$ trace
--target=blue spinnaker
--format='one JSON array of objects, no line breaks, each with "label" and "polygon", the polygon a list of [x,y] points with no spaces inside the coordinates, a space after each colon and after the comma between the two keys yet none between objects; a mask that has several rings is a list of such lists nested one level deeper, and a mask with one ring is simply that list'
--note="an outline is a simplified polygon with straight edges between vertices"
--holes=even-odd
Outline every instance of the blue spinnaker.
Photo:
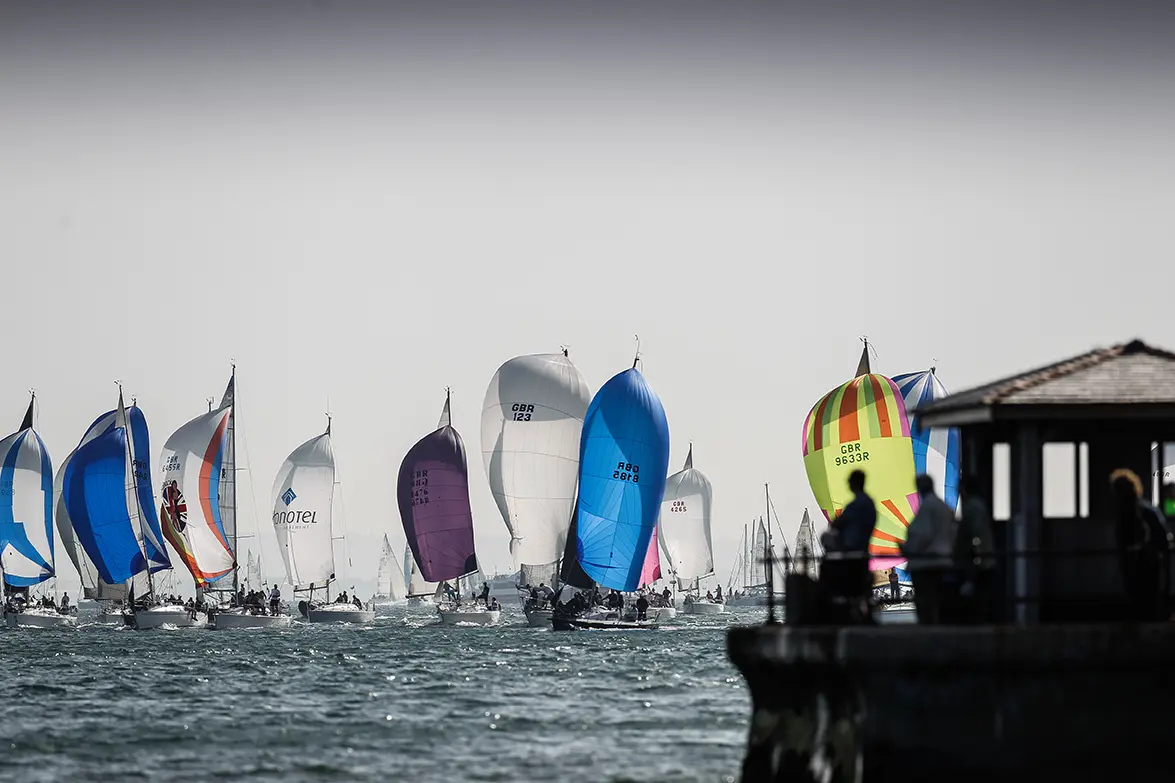
[{"label": "blue spinnaker", "polygon": [[670,439],[667,419],[660,399],[635,367],[612,377],[595,395],[585,416],[580,446],[580,467],[576,516],[577,557],[585,573],[599,585],[628,592],[638,588],[643,564],[663,498],[669,458]]}]

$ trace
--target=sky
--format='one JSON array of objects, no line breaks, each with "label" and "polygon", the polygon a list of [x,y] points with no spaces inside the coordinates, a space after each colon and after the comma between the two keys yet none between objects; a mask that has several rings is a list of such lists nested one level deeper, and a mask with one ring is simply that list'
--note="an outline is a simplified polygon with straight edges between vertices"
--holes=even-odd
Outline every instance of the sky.
[{"label": "sky", "polygon": [[238,420],[270,568],[277,559],[267,512],[271,481],[288,452],[323,429],[330,411],[351,563],[346,579],[370,591],[383,534],[404,546],[393,483],[403,454],[434,427],[449,386],[455,426],[466,440],[478,553],[487,572],[511,568],[507,536],[480,464],[480,403],[495,368],[512,356],[568,347],[593,390],[631,364],[638,334],[645,375],[668,411],[674,470],[694,443],[694,463],[713,483],[716,569],[725,583],[747,522],[763,513],[766,483],[788,538],[812,499],[798,438],[808,408],[854,372],[864,334],[876,348],[875,371],[893,375],[934,365],[951,391],[1134,336],[1175,349],[1169,322],[1175,75],[1171,12],[1158,6],[949,9],[801,9],[734,2],[616,4],[284,3],[118,4],[6,3],[0,6],[0,246],[6,295],[0,323],[8,336],[0,404],[15,429],[35,388],[39,431],[57,465],[95,417],[117,403],[116,379],[148,416],[155,462],[166,437],[222,392],[233,361],[238,366]]}]

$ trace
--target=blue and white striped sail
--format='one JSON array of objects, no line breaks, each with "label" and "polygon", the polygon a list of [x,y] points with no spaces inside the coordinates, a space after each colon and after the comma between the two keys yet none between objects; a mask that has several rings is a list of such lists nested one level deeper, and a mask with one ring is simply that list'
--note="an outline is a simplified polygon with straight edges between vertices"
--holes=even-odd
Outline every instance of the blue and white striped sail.
[{"label": "blue and white striped sail", "polygon": [[97,570],[99,579],[109,585],[119,584],[144,571],[154,572],[170,568],[155,508],[150,472],[148,429],[142,413],[136,406],[126,410],[120,393],[119,408],[96,419],[68,461],[62,483],[63,514],[70,524],[80,545]]},{"label": "blue and white striped sail", "polygon": [[635,367],[612,377],[594,396],[585,415],[580,446],[579,482],[576,515],[577,558],[584,572],[599,585],[622,591],[636,590],[664,495],[670,443],[668,423],[661,401]]},{"label": "blue and white striped sail", "polygon": [[42,441],[33,428],[34,399],[30,404],[19,431],[0,441],[0,550],[5,584],[16,587],[28,587],[42,582],[54,576],[54,551],[52,529],[53,489],[53,471],[50,457]]},{"label": "blue and white striped sail", "polygon": [[934,479],[936,491],[953,511],[958,506],[961,456],[961,440],[958,428],[933,427],[924,429],[917,425],[916,407],[947,396],[948,392],[938,379],[933,367],[928,371],[893,376],[893,380],[903,396],[907,411],[912,411],[910,427],[913,444],[915,470],[917,474],[928,474]]}]

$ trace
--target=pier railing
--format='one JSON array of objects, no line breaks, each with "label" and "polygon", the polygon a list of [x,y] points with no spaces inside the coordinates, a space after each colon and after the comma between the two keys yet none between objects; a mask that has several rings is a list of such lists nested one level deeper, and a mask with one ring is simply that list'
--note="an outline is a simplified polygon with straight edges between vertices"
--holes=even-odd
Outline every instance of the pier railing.
[{"label": "pier railing", "polygon": [[[1096,546],[1077,546],[974,553],[970,561],[958,563],[938,555],[886,558],[858,553],[785,553],[781,558],[766,550],[763,559],[769,585],[776,584],[776,569],[783,569],[788,624],[809,624],[815,615],[842,617],[852,613],[847,607],[865,594],[873,610],[912,601],[918,585],[901,580],[895,600],[889,581],[865,586],[859,580],[867,577],[852,565],[866,559],[900,564],[907,572],[923,566],[943,568],[940,589],[944,618],[967,622],[1011,622],[1029,606],[1035,622],[1056,623],[1131,619],[1139,616],[1138,604],[1153,599],[1156,613],[1165,616],[1163,607],[1175,607],[1175,551],[1165,549],[1126,563],[1142,580],[1132,601],[1124,575],[1124,558],[1133,556],[1116,547]],[[768,623],[779,623],[780,600],[773,590],[767,592]],[[871,584],[879,571],[865,571]]]}]

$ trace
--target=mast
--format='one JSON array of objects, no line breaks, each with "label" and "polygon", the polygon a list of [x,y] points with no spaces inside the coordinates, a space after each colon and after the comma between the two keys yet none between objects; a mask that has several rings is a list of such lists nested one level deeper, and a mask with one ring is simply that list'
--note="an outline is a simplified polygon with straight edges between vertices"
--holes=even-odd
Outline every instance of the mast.
[{"label": "mast", "polygon": [[235,362],[233,362],[230,380],[230,385],[233,391],[228,421],[229,447],[232,458],[231,485],[231,497],[230,506],[232,510],[233,528],[231,545],[233,557],[233,591],[234,595],[239,591],[238,543],[238,534],[239,524],[236,485],[237,479],[235,428],[235,417],[237,406],[237,390],[235,384]]},{"label": "mast", "polygon": [[[125,408],[121,383],[116,380],[119,390],[119,410],[122,414],[122,424],[124,428],[127,458],[130,465],[131,483],[134,499],[134,512],[138,519],[139,535],[144,544],[144,558],[147,564],[146,570],[148,590],[148,596],[154,599],[154,583],[150,560],[146,557],[145,548],[147,537],[139,507],[137,474],[132,431],[129,425],[129,419]],[[132,397],[132,408],[137,404],[137,399]]]}]

